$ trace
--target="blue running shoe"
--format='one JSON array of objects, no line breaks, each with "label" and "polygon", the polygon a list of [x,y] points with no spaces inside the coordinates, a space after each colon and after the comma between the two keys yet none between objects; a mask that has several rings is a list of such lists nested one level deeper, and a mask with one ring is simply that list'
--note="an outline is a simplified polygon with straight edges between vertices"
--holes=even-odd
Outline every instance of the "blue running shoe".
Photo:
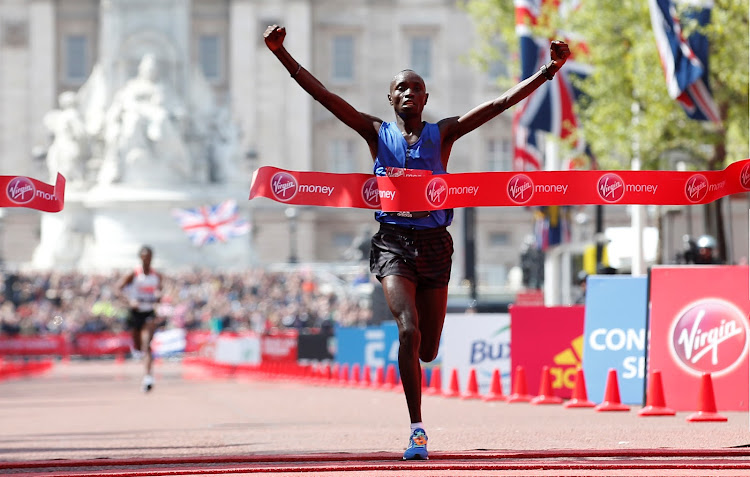
[{"label": "blue running shoe", "polygon": [[424,430],[420,428],[416,428],[412,433],[410,437],[408,446],[403,456],[403,460],[427,460],[428,458],[427,443],[428,439]]}]

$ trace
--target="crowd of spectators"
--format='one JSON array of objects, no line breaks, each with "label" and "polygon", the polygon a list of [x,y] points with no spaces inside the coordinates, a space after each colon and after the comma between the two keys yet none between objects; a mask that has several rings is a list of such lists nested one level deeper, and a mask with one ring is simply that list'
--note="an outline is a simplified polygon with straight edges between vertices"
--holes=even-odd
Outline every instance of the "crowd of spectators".
[{"label": "crowd of spectators", "polygon": [[[308,270],[272,271],[261,268],[255,268],[240,272],[227,272],[203,270],[164,272],[163,296],[157,310],[158,314],[166,319],[166,326],[179,328],[262,332],[271,329],[330,329],[336,324],[347,326],[372,324],[373,318],[370,295],[357,290],[357,280],[318,274]],[[32,335],[112,331],[117,332],[127,329],[127,305],[120,295],[118,286],[124,272],[105,274],[51,271],[47,272],[3,272],[0,281],[0,336]]]}]

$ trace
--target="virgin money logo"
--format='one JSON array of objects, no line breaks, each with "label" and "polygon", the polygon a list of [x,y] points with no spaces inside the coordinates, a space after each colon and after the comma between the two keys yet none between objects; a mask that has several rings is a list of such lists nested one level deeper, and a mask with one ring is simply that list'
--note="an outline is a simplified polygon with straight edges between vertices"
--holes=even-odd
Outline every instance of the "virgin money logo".
[{"label": "virgin money logo", "polygon": [[625,184],[621,177],[613,173],[606,173],[600,177],[597,184],[597,191],[599,195],[604,201],[614,203],[620,201],[624,194],[625,188]]},{"label": "virgin money logo", "polygon": [[693,174],[687,181],[685,187],[685,193],[688,200],[695,203],[703,200],[708,192],[708,182],[704,175],[698,174]]},{"label": "virgin money logo", "polygon": [[742,360],[746,354],[748,330],[744,314],[733,304],[719,299],[707,298],[690,304],[675,317],[670,334],[670,349],[677,364],[689,373],[699,376],[705,373],[710,373],[717,376],[732,371]]},{"label": "virgin money logo", "polygon": [[6,191],[8,198],[13,202],[17,204],[25,204],[30,202],[34,197],[36,193],[36,189],[35,186],[31,180],[25,177],[16,177],[9,182]]},{"label": "virgin money logo", "polygon": [[528,202],[533,195],[534,185],[531,179],[527,176],[523,174],[517,174],[512,177],[508,183],[507,190],[508,197],[514,202],[518,204],[522,204]]},{"label": "virgin money logo", "polygon": [[432,206],[439,207],[443,205],[447,199],[448,193],[448,189],[447,184],[443,178],[436,177],[428,182],[426,189],[426,197],[428,201]]},{"label": "virgin money logo", "polygon": [[742,187],[747,190],[750,190],[750,163],[747,163],[742,169],[740,173],[740,182]]},{"label": "virgin money logo", "polygon": [[298,184],[296,179],[291,175],[285,172],[278,172],[271,177],[271,189],[276,199],[283,202],[291,200],[296,194],[298,190]]},{"label": "virgin money logo", "polygon": [[377,184],[377,179],[373,177],[368,179],[363,185],[361,191],[362,197],[367,206],[373,208],[377,208],[380,206],[379,191]]}]

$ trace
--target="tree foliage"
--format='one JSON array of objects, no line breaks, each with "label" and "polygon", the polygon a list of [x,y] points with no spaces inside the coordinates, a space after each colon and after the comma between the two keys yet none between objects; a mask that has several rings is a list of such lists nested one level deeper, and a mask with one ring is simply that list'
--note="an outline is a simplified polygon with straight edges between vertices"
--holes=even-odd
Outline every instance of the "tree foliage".
[{"label": "tree foliage", "polygon": [[[582,0],[577,8],[563,16],[550,8],[544,8],[538,26],[533,27],[534,34],[552,39],[560,37],[560,31],[573,32],[587,44],[587,52],[572,44],[577,61],[584,61],[592,66],[592,74],[577,85],[586,95],[577,106],[582,133],[604,168],[629,168],[631,159],[638,153],[644,169],[673,169],[676,165],[669,157],[687,160],[690,169],[720,169],[729,163],[748,158],[748,2],[744,0],[714,0],[711,25],[703,30],[711,44],[709,82],[722,117],[722,127],[689,119],[678,103],[669,96],[652,29],[648,2],[641,0]],[[468,0],[464,6],[475,20],[483,43],[473,54],[473,59],[482,65],[497,59],[491,45],[501,38],[510,54],[512,78],[505,78],[508,85],[517,81],[520,68],[518,58],[518,38],[515,32],[515,12],[512,0]],[[698,27],[688,24],[683,26],[687,33]]]}]

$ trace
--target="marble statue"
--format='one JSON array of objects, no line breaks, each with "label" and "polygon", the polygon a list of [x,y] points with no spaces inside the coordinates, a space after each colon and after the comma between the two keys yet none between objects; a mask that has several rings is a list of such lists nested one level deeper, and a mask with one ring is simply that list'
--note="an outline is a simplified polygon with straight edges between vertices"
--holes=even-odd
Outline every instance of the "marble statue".
[{"label": "marble statue", "polygon": [[181,103],[159,79],[155,56],[146,54],[140,61],[137,76],[131,79],[116,93],[104,116],[103,131],[104,150],[102,163],[98,176],[98,183],[103,184],[120,183],[134,185],[160,185],[184,183],[190,172],[190,155],[183,138],[182,126],[186,113]]},{"label": "marble statue", "polygon": [[227,93],[224,87],[210,83],[191,56],[192,23],[184,20],[192,17],[193,2],[187,0],[146,2],[131,0],[109,0],[100,2],[95,66],[79,91],[61,96],[59,109],[50,112],[45,122],[55,136],[47,154],[50,173],[53,177],[60,170],[74,187],[67,193],[65,211],[41,216],[41,241],[34,253],[33,266],[42,268],[59,267],[78,267],[82,269],[107,269],[131,266],[138,249],[144,243],[154,246],[161,263],[173,265],[214,266],[221,263],[237,265],[249,263],[253,257],[247,241],[236,240],[211,248],[194,249],[171,217],[171,210],[217,203],[228,198],[240,201],[247,197],[247,184],[241,166],[244,138],[233,118],[230,99],[216,97]]},{"label": "marble statue", "polygon": [[210,170],[210,182],[226,183],[237,180],[240,176],[238,167],[241,137],[241,132],[237,124],[232,119],[230,109],[226,107],[218,108],[211,123],[209,148]]},{"label": "marble statue", "polygon": [[86,162],[89,156],[89,137],[86,131],[83,116],[79,113],[77,98],[74,92],[67,91],[60,94],[58,101],[59,109],[55,109],[47,113],[43,119],[44,125],[53,135],[53,140],[46,153],[46,159],[50,181],[54,183],[58,173],[62,174],[70,185],[85,180],[86,170]]}]

